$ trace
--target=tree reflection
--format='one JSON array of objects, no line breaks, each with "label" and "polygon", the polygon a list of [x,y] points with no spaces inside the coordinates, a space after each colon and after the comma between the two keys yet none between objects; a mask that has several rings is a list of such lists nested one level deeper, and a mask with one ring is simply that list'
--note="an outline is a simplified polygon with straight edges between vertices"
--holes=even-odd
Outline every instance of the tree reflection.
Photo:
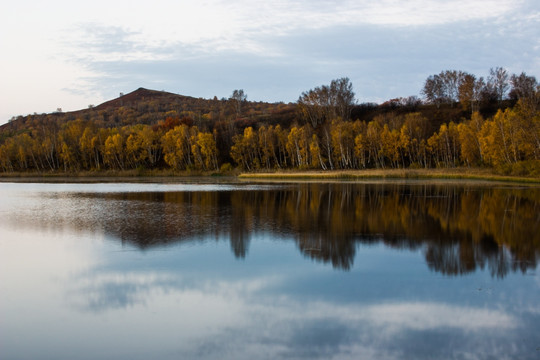
[{"label": "tree reflection", "polygon": [[353,266],[357,244],[382,242],[387,246],[399,249],[423,249],[429,269],[448,275],[460,275],[488,267],[493,276],[503,277],[510,271],[525,271],[529,268],[535,268],[540,244],[539,232],[540,194],[538,189],[519,190],[515,189],[426,185],[320,184],[294,184],[262,191],[147,193],[112,194],[106,195],[127,207],[131,217],[116,217],[114,222],[106,223],[108,231],[142,248],[174,241],[191,241],[213,235],[217,238],[229,237],[235,257],[243,258],[247,255],[250,240],[255,233],[270,232],[284,238],[292,238],[305,256],[347,271]]},{"label": "tree reflection", "polygon": [[[171,243],[226,239],[230,241],[232,251],[237,258],[245,258],[248,254],[250,241],[255,235],[268,234],[274,237],[294,240],[300,252],[313,260],[332,264],[336,269],[349,270],[353,265],[358,245],[382,243],[391,248],[422,251],[430,269],[452,277],[487,268],[494,277],[503,277],[511,271],[525,271],[536,267],[540,246],[540,189],[493,188],[437,184],[408,185],[404,184],[302,183],[256,190],[171,192],[89,193],[71,195],[85,213],[72,211],[62,219],[58,213],[29,218],[27,223],[32,226],[68,224],[83,229],[99,230],[122,241],[144,249]],[[16,221],[20,224],[25,219],[18,214]]]}]

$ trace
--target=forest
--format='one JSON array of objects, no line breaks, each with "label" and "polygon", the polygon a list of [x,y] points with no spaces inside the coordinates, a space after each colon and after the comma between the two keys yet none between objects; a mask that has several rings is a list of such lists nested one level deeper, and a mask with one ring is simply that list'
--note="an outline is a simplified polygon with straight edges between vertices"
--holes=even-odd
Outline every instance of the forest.
[{"label": "forest", "polygon": [[97,106],[89,105],[87,109],[66,113],[36,114],[14,118],[0,128],[0,168],[3,173],[76,173],[84,171],[168,170],[225,173],[238,169],[251,172],[282,169],[319,170],[384,168],[438,168],[475,167],[492,168],[496,173],[540,177],[540,87],[535,77],[524,73],[510,75],[503,67],[491,68],[488,79],[461,71],[449,70],[427,77],[420,96],[392,99],[382,104],[358,103],[350,79],[341,78],[303,92],[295,103],[269,103],[248,101],[244,90],[234,90],[229,98],[201,99],[142,88]]}]

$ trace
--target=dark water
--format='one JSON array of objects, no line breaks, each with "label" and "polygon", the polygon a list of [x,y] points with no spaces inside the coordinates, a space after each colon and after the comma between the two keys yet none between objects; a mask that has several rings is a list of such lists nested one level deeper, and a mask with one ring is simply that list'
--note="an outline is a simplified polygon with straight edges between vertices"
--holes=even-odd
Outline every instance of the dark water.
[{"label": "dark water", "polygon": [[540,187],[439,182],[249,184],[245,183],[192,183],[178,184],[0,184],[0,359],[451,359],[540,359],[540,280],[537,264],[540,253]]}]

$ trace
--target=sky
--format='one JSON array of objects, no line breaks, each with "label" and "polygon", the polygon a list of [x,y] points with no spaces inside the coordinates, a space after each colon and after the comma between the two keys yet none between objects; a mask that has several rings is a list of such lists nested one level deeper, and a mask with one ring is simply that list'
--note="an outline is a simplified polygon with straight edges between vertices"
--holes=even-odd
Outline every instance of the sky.
[{"label": "sky", "polygon": [[540,76],[540,2],[536,0],[377,0],[332,1],[310,0],[287,1],[227,0],[203,0],[103,1],[19,0],[0,3],[0,125],[14,116],[52,112],[59,108],[67,112],[96,105],[142,87],[202,98],[229,97],[234,89],[243,89],[251,101],[294,102],[302,92],[346,76],[353,84],[357,102],[383,102],[395,97],[419,96],[425,79],[444,70],[462,70],[486,78],[490,68],[503,67],[512,73]]}]

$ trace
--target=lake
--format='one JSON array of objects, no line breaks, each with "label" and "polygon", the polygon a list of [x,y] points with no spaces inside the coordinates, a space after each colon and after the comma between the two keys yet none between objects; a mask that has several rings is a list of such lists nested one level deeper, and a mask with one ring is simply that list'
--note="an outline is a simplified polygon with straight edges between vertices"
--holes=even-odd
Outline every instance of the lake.
[{"label": "lake", "polygon": [[191,179],[165,182],[113,183],[0,183],[0,359],[462,359],[540,359],[540,279],[537,264],[540,253],[540,187],[481,182],[421,181],[300,182],[278,183],[231,180]]}]

